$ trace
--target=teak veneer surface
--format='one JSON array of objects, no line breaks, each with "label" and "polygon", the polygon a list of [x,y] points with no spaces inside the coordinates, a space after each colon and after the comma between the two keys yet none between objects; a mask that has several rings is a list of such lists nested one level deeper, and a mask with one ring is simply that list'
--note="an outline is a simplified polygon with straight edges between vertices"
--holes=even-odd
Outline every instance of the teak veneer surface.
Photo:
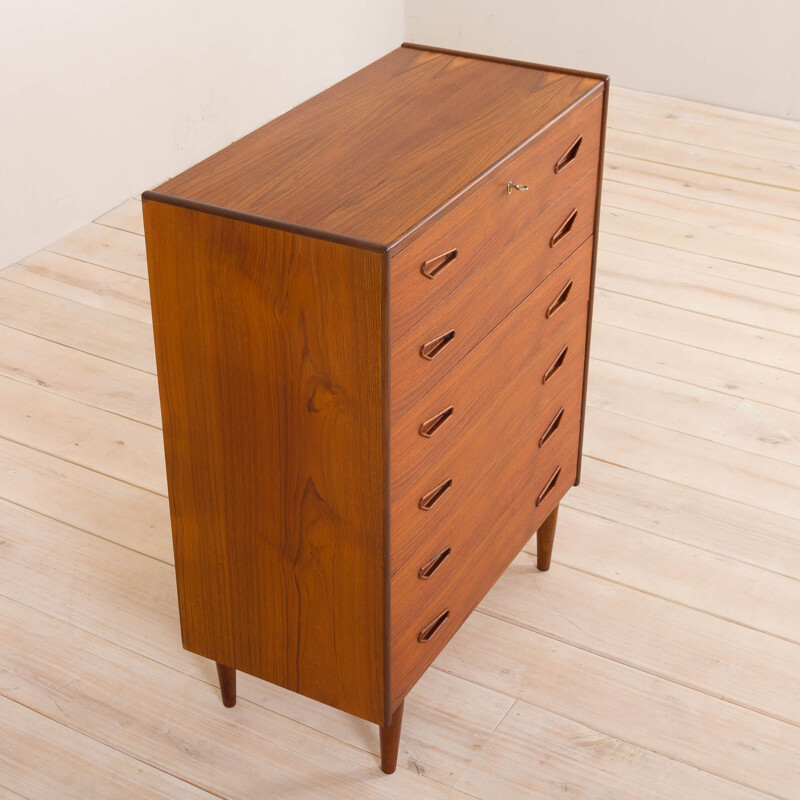
[{"label": "teak veneer surface", "polygon": [[184,205],[203,205],[329,235],[342,242],[349,238],[382,250],[421,225],[427,217],[465,192],[488,169],[511,154],[579,100],[602,87],[600,79],[531,67],[401,47],[173,178],[144,196]]},{"label": "teak veneer surface", "polygon": [[[589,308],[592,290],[607,80],[601,76],[405,45],[142,197],[183,645],[217,663],[224,704],[234,705],[236,669],[382,725],[382,763],[387,772],[396,765],[400,703],[423,671],[578,476]],[[449,434],[418,447],[430,432],[422,427],[431,401],[455,408]],[[418,557],[450,544],[453,556],[437,578],[419,573]],[[437,628],[440,601],[454,612],[446,628]],[[557,433],[544,449],[536,445],[548,425]],[[417,431],[399,430],[407,415],[416,417]]]},{"label": "teak veneer surface", "polygon": [[384,722],[384,614],[382,498],[384,494],[383,371],[383,273],[380,254],[161,203],[144,202],[144,210],[175,556],[183,645],[194,652],[378,723]]}]

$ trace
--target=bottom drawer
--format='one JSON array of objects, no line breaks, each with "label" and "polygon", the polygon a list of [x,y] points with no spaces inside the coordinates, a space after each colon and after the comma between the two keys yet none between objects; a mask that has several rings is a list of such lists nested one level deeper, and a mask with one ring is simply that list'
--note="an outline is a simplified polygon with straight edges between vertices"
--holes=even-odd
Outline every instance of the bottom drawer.
[{"label": "bottom drawer", "polygon": [[569,418],[558,446],[545,456],[540,456],[538,448],[524,445],[517,458],[509,458],[505,469],[497,475],[493,514],[486,526],[475,531],[453,560],[436,590],[417,613],[405,604],[406,592],[395,591],[396,583],[392,581],[392,703],[399,702],[431,663],[572,485],[576,477],[580,411]]}]

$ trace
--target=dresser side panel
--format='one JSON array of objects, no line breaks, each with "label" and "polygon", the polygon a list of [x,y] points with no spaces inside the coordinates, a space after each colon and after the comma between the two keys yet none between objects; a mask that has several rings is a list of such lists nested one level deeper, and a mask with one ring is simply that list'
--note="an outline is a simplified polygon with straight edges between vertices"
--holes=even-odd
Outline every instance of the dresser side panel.
[{"label": "dresser side panel", "polygon": [[382,254],[147,200],[144,215],[183,644],[191,651],[377,723],[386,720],[384,674],[384,520],[386,492],[384,418],[384,262]]}]

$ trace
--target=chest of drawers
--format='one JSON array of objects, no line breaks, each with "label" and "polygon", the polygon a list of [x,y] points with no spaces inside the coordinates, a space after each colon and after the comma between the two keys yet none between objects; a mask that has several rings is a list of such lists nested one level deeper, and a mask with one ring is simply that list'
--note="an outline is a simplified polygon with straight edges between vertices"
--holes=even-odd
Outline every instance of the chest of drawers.
[{"label": "chest of drawers", "polygon": [[383,770],[395,769],[404,697],[534,532],[538,537],[538,568],[548,569],[559,500],[578,481],[608,81],[602,76],[407,44],[143,196],[144,215],[183,646],[217,662],[224,703],[232,706],[238,669],[380,725]]}]

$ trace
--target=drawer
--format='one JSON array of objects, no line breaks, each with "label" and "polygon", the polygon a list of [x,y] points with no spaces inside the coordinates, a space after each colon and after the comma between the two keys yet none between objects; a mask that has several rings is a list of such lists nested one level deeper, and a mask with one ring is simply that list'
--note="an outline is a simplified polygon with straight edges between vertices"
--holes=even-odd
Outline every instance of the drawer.
[{"label": "drawer", "polygon": [[[392,526],[391,567],[393,572],[400,568],[411,554],[441,525],[457,525],[459,519],[466,516],[465,525],[474,518],[476,504],[481,506],[490,502],[486,486],[488,466],[496,455],[515,445],[517,438],[529,438],[533,419],[541,405],[553,397],[561,397],[565,402],[581,394],[585,343],[585,303],[584,314],[569,320],[555,339],[530,358],[526,368],[498,392],[496,402],[489,403],[477,419],[473,430],[427,465],[421,474],[392,506],[390,513]],[[546,386],[541,385],[542,377],[552,364],[553,376]]]},{"label": "drawer", "polygon": [[[447,570],[427,597],[422,597],[410,587],[405,576],[399,574],[392,579],[391,622],[392,662],[392,694],[394,699],[401,698],[431,663],[491,588],[574,482],[576,475],[580,418],[579,410],[567,424],[560,443],[542,458],[536,449],[521,445],[509,458],[505,468],[497,478],[498,484],[492,510],[482,525],[473,526],[471,537],[446,560]],[[532,502],[516,502],[521,495],[539,496],[556,473],[558,479],[539,505]],[[417,584],[432,583],[416,579]]]},{"label": "drawer", "polygon": [[398,419],[455,365],[557,267],[579,245],[591,236],[594,223],[597,171],[593,169],[502,250],[488,261],[413,327],[392,345],[391,412],[393,419]]},{"label": "drawer", "polygon": [[[544,347],[549,337],[562,336],[563,326],[571,326],[570,336],[580,338],[584,335],[585,313],[588,299],[593,241],[591,237],[510,314],[401,419],[392,421],[391,438],[391,492],[394,522],[400,523],[401,519],[394,507],[400,501],[415,512],[414,499],[402,497],[423,474],[430,474],[431,467],[441,463],[441,459],[468,440],[502,401],[512,383],[547,368],[555,345]],[[418,544],[423,536],[412,536],[393,528],[393,562],[410,554],[416,545],[402,539],[411,538]]]},{"label": "drawer", "polygon": [[[391,305],[390,336],[392,343],[440,302],[489,258],[502,248],[591,170],[598,166],[602,110],[602,90],[594,94],[550,124],[516,155],[483,177],[469,193],[454,209],[437,220],[400,251],[391,253]],[[509,181],[530,187],[524,192],[507,190]]]},{"label": "drawer", "polygon": [[[497,513],[497,503],[506,491],[506,483],[514,477],[509,475],[510,464],[515,469],[520,469],[520,458],[527,459],[525,469],[529,475],[533,474],[526,491],[527,499],[536,489],[536,498],[556,468],[569,458],[570,449],[577,458],[577,447],[571,432],[580,422],[581,406],[580,379],[574,366],[565,383],[564,392],[557,392],[539,404],[534,418],[529,422],[524,431],[507,438],[493,460],[487,456],[481,468],[481,476],[472,495],[441,523],[395,573],[392,579],[392,597],[403,614],[416,613],[439,588],[456,565],[468,554],[474,538],[489,524]],[[560,474],[555,482],[561,488],[564,483]],[[519,456],[515,454],[522,449],[529,451]]]},{"label": "drawer", "polygon": [[[429,465],[392,507],[391,570],[397,573],[421,545],[437,540],[441,534],[450,539],[460,530],[478,524],[482,514],[494,507],[495,477],[508,453],[520,446],[531,447],[534,432],[550,423],[557,409],[551,409],[554,402],[568,409],[563,424],[580,415],[584,362],[586,304],[582,314],[571,319],[554,340],[546,345],[530,361],[528,367],[507,385],[494,404],[482,414],[475,429]],[[543,386],[542,377],[548,369],[553,369],[553,377]]]}]

